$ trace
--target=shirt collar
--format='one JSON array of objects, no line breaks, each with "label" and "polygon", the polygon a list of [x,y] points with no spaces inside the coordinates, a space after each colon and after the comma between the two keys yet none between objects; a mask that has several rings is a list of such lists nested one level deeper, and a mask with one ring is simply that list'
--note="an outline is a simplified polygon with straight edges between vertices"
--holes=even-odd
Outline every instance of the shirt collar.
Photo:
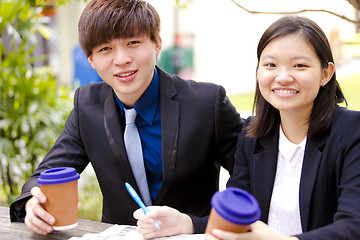
[{"label": "shirt collar", "polygon": [[[154,68],[154,73],[153,78],[148,87],[145,91],[133,106],[137,113],[139,115],[150,125],[152,125],[159,102],[159,77],[158,72],[156,68]],[[124,112],[123,108],[125,104],[121,102],[118,98],[114,92],[114,95],[119,106],[121,110],[121,116],[123,116],[123,112]]]},{"label": "shirt collar", "polygon": [[300,144],[295,144],[288,140],[283,131],[281,126],[280,124],[279,133],[279,151],[284,157],[286,159],[289,161],[290,161],[298,148],[302,149],[303,152],[305,149],[305,147],[307,138],[306,136]]}]

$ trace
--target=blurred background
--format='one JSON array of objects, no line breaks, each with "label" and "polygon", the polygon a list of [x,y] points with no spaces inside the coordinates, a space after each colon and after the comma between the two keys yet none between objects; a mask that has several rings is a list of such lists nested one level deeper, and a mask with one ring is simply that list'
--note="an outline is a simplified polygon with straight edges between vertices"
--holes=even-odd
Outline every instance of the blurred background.
[{"label": "blurred background", "polygon": [[[225,87],[229,95],[233,95],[253,91],[255,85],[254,76],[256,64],[256,47],[261,35],[270,24],[279,18],[283,14],[252,14],[243,10],[231,0],[194,0],[180,1],[177,6],[175,0],[148,0],[157,10],[161,18],[161,34],[163,42],[163,48],[159,60],[159,65],[171,72],[171,64],[184,69],[176,70],[176,66],[172,69],[186,78],[192,78],[198,81],[206,81],[221,84]],[[74,70],[73,57],[73,50],[77,45],[77,22],[83,8],[86,3],[78,0],[72,0],[57,9],[52,17],[52,24],[58,35],[51,40],[51,46],[48,50],[51,56],[51,62],[56,68],[60,83],[69,84],[73,79]],[[357,41],[357,50],[359,46],[359,38],[360,26],[334,15],[319,11],[310,11],[299,14],[310,18],[317,22],[333,43],[337,66],[348,64],[352,61],[354,57],[359,57],[360,52],[348,47]],[[283,0],[268,1],[264,0],[256,0],[252,1],[236,0],[239,4],[251,11],[264,12],[294,12],[307,9],[331,11],[347,18],[359,21],[359,12],[346,0],[305,0],[298,2]],[[173,62],[169,57],[169,51],[176,52],[175,46],[183,50],[173,54]]]},{"label": "blurred background", "polygon": [[[86,57],[78,44],[77,21],[87,1],[79,0],[0,0],[0,53],[1,57],[0,72],[0,161],[1,173],[0,205],[8,206],[19,193],[23,184],[56,139],[72,106],[72,94],[77,87],[101,80],[88,63]],[[276,0],[272,1],[262,0],[148,0],[157,10],[161,19],[161,34],[163,47],[157,64],[168,72],[178,74],[184,78],[224,85],[230,98],[243,118],[251,114],[255,83],[256,51],[257,43],[265,29],[272,23],[286,13],[293,13],[311,18],[325,31],[332,45],[338,79],[348,101],[348,108],[360,111],[360,12],[360,0],[304,0],[300,1]],[[89,166],[79,181],[80,217],[96,220],[100,220],[101,207],[101,197],[95,176]],[[220,189],[224,188],[228,175],[222,171]]]}]

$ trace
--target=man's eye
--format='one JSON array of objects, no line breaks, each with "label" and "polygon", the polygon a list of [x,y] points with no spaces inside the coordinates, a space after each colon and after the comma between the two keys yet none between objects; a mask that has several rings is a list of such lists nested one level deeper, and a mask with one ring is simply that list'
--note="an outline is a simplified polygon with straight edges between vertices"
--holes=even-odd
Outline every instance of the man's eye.
[{"label": "man's eye", "polygon": [[138,41],[134,41],[136,40],[129,42],[128,45],[134,45],[140,42]]},{"label": "man's eye", "polygon": [[104,47],[100,49],[99,52],[106,51],[112,49],[109,47]]}]

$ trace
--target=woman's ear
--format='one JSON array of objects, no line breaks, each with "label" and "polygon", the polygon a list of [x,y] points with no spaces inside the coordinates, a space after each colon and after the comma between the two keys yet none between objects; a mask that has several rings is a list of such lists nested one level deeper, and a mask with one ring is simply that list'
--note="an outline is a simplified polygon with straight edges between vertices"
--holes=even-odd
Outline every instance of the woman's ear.
[{"label": "woman's ear", "polygon": [[328,62],[328,67],[323,69],[322,72],[323,70],[323,76],[321,81],[320,86],[323,87],[328,83],[334,74],[335,70],[335,68],[334,63],[330,62]]}]

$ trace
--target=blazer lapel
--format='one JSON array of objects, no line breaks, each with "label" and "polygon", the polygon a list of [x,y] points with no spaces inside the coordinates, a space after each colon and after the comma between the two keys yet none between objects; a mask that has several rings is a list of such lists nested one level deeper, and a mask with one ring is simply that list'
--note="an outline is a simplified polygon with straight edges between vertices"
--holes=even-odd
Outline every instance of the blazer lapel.
[{"label": "blazer lapel", "polygon": [[163,170],[164,178],[163,183],[156,198],[154,202],[161,202],[168,190],[174,177],[175,171],[176,156],[178,140],[179,126],[180,106],[181,104],[177,101],[173,99],[177,94],[177,91],[173,80],[171,76],[162,71],[161,69],[157,68],[159,72],[160,86],[160,103],[161,125],[162,158],[163,164]]},{"label": "blazer lapel", "polygon": [[254,183],[251,187],[251,191],[258,200],[263,212],[262,215],[262,220],[267,222],[269,209],[277,167],[278,150],[279,128],[275,127],[271,134],[259,139],[260,149],[255,152],[257,152],[253,157],[253,165],[251,177],[253,179],[249,181]]},{"label": "blazer lapel", "polygon": [[321,139],[323,140],[318,141],[308,138],[305,149],[303,164],[301,177],[300,184],[300,210],[301,220],[303,232],[308,231],[309,217],[310,211],[310,207],[312,195],[318,172],[320,162],[322,158],[322,152],[318,149],[326,142],[326,138]]},{"label": "blazer lapel", "polygon": [[[255,197],[259,200],[259,204],[264,212],[262,214],[262,220],[267,221],[273,186],[276,174],[278,153],[279,125],[269,134],[263,138],[259,139],[260,149],[254,154],[253,161],[252,178],[254,185],[252,191]],[[319,149],[324,145],[328,138],[325,137],[318,141],[308,137],[305,150],[300,183],[299,197],[300,199],[300,211],[302,227],[304,232],[308,231],[310,209],[311,199],[321,159],[322,159],[322,153]]]},{"label": "blazer lapel", "polygon": [[139,191],[135,179],[132,173],[131,167],[127,157],[123,138],[123,134],[124,130],[121,123],[122,122],[115,98],[114,97],[112,89],[110,87],[109,93],[105,100],[104,107],[104,126],[109,143],[115,158],[116,165],[121,173],[120,177],[125,181],[127,181],[135,188],[138,193]]}]

